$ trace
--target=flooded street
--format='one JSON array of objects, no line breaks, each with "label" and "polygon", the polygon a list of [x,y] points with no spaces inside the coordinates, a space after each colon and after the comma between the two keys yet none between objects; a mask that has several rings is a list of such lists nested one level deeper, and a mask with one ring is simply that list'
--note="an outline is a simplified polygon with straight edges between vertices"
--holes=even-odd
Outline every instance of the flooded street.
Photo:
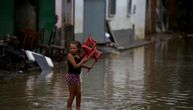
[{"label": "flooded street", "polygon": [[[174,41],[151,44],[146,46],[120,52],[116,51],[111,54],[107,54],[101,57],[101,58],[96,64],[93,70],[88,73],[83,70],[82,77],[82,96],[81,109],[84,110],[193,110],[193,44],[193,40],[183,41],[181,38]],[[65,63],[60,63],[58,67],[54,69],[53,73],[47,74],[41,73],[38,71],[34,71],[29,74],[19,74],[9,78],[0,81],[0,110],[66,110],[66,103],[68,95],[68,89],[65,80],[65,76],[66,68]],[[75,102],[72,107],[75,110]]]}]

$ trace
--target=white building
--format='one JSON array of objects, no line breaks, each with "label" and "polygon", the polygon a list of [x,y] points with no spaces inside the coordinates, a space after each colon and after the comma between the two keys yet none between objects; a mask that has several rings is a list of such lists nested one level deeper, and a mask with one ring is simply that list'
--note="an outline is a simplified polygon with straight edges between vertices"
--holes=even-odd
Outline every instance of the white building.
[{"label": "white building", "polygon": [[[126,42],[130,42],[134,40],[144,39],[145,35],[145,18],[146,0],[72,0],[70,1],[74,1],[74,11],[71,13],[74,13],[74,29],[75,39],[80,41],[82,42],[86,39],[89,34],[91,34],[95,40],[99,43],[105,43],[106,22],[107,20],[112,32],[116,39],[122,39]],[[56,11],[56,12],[61,13],[60,11]]]}]

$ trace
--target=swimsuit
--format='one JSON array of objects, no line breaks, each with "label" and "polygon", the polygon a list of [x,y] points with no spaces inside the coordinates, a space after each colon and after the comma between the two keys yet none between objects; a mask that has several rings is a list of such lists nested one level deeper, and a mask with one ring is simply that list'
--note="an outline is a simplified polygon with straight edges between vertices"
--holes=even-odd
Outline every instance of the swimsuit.
[{"label": "swimsuit", "polygon": [[[74,68],[72,64],[68,61],[68,73],[66,75],[66,80],[68,85],[73,85],[80,84],[80,78],[81,68]],[[78,63],[82,60],[81,59],[76,57],[74,58],[76,63]]]}]

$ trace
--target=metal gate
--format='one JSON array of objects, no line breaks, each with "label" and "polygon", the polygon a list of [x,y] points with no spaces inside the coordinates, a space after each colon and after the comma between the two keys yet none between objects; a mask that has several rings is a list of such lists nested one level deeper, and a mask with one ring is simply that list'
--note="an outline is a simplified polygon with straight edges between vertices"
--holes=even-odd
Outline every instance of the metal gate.
[{"label": "metal gate", "polygon": [[97,42],[98,43],[105,43],[105,21],[106,5],[106,0],[84,0],[84,19],[83,36],[83,40],[87,39],[87,38],[90,33]]}]

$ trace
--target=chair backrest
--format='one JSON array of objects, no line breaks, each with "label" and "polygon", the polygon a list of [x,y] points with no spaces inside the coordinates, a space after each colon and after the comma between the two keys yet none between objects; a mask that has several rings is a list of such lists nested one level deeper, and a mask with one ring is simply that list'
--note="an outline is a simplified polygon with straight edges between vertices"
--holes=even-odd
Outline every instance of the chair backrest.
[{"label": "chair backrest", "polygon": [[83,45],[86,45],[90,47],[90,48],[94,48],[96,45],[96,41],[93,39],[92,38],[90,35],[89,36],[86,41]]},{"label": "chair backrest", "polygon": [[90,34],[89,36],[82,46],[83,50],[82,56],[87,57],[89,60],[92,56],[95,60],[99,60],[98,59],[101,55],[101,53],[98,49],[97,51],[96,45],[96,41],[93,39],[92,38]]}]

